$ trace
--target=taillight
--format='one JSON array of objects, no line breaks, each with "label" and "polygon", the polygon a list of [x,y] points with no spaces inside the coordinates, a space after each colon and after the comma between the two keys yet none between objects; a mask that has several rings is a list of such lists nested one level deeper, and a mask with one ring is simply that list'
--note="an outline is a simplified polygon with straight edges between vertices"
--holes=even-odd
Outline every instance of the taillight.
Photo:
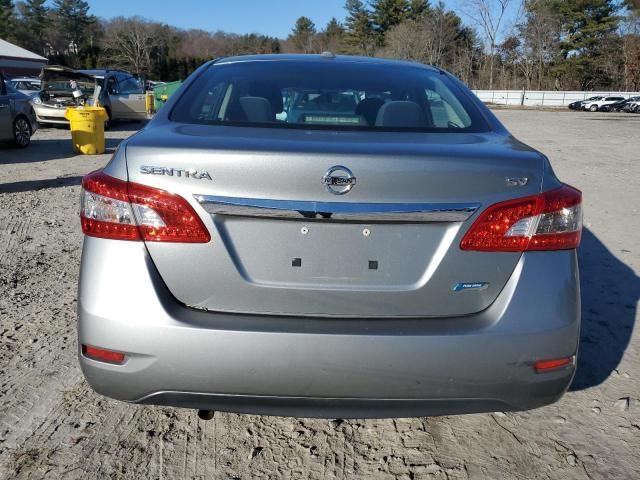
[{"label": "taillight", "polygon": [[83,233],[95,237],[122,240],[140,240],[161,242],[206,243],[211,239],[206,228],[192,207],[184,198],[166,191],[117,179],[98,171],[85,176],[82,181],[81,220]]},{"label": "taillight", "polygon": [[580,242],[582,225],[581,191],[564,184],[562,187],[537,195],[501,202],[488,207],[473,224],[462,240],[460,246],[462,250],[491,251],[504,251],[557,250],[577,248]]}]

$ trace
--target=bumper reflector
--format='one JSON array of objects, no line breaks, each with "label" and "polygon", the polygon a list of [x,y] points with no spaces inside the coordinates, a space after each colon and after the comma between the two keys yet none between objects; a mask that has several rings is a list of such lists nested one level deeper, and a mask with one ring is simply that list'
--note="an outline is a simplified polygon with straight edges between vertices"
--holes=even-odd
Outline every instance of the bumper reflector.
[{"label": "bumper reflector", "polygon": [[534,363],[534,368],[537,373],[542,373],[555,370],[574,364],[574,357],[565,357],[565,358],[542,360]]},{"label": "bumper reflector", "polygon": [[125,359],[125,354],[120,352],[113,351],[101,349],[93,346],[86,345],[82,345],[82,354],[88,358],[99,361],[115,364],[123,364]]}]

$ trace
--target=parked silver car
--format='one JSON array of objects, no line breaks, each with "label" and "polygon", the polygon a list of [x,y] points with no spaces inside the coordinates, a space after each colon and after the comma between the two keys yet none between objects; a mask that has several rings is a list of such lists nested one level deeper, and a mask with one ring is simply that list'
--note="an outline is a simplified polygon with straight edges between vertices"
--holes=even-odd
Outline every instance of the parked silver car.
[{"label": "parked silver car", "polygon": [[9,81],[14,88],[25,95],[30,96],[37,94],[41,88],[41,83],[39,78],[29,77],[14,77]]},{"label": "parked silver car", "polygon": [[[64,118],[66,108],[90,102],[98,85],[102,88],[97,100],[106,110],[108,118],[105,127],[109,127],[111,122],[115,120],[145,120],[147,115],[144,90],[130,73],[118,70],[75,70],[60,66],[45,66],[41,72],[42,89],[32,100],[40,124],[68,125],[69,121]],[[71,82],[75,82],[75,90],[82,93],[74,97],[74,89]]]},{"label": "parked silver car", "polygon": [[38,125],[35,114],[29,102],[29,97],[17,91],[0,73],[0,142],[9,142],[13,145],[22,148],[27,147],[30,143],[31,137],[38,127]]},{"label": "parked silver car", "polygon": [[[555,402],[566,390],[575,372],[580,320],[580,299],[576,251],[581,235],[581,192],[557,180],[546,157],[515,139],[466,87],[445,71],[413,63],[325,54],[233,57],[209,62],[193,73],[145,129],[122,143],[107,167],[84,178],[81,213],[84,242],[79,285],[79,358],[85,377],[97,392],[123,401],[196,408],[208,419],[212,410],[317,417],[392,417],[528,409]],[[314,91],[314,107],[302,115],[286,115],[283,99]],[[355,98],[350,115],[344,110],[344,95]]]}]

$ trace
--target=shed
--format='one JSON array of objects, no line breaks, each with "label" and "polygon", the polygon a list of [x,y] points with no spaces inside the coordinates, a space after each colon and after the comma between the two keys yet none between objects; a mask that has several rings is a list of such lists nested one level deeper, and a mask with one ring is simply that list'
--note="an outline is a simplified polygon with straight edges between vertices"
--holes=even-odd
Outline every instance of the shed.
[{"label": "shed", "polygon": [[29,51],[0,38],[0,71],[9,77],[22,76],[38,76],[42,68],[48,61],[45,57]]}]

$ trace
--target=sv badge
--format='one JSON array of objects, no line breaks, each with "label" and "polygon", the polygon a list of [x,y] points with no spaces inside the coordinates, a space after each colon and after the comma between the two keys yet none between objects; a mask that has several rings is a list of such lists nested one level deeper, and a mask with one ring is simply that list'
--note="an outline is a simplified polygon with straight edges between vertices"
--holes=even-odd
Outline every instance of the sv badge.
[{"label": "sv badge", "polygon": [[528,182],[528,178],[526,177],[508,177],[505,179],[508,187],[521,187],[525,186]]}]

